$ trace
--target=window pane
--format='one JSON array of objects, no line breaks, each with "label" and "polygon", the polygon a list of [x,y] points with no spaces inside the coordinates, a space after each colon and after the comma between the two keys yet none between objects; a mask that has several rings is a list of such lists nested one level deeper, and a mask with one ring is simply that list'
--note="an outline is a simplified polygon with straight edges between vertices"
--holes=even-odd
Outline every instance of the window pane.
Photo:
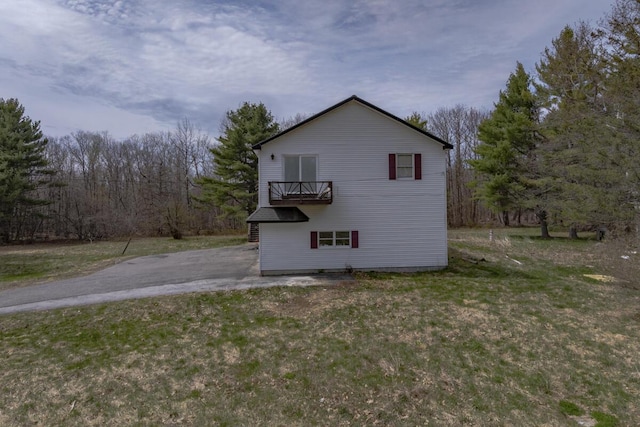
[{"label": "window pane", "polygon": [[294,181],[300,181],[299,166],[299,156],[286,156],[284,159],[284,179],[289,182]]},{"label": "window pane", "polygon": [[350,232],[348,231],[336,231],[336,246],[350,246]]},{"label": "window pane", "polygon": [[324,231],[326,232],[319,232],[319,242],[320,246],[333,246],[334,242],[334,232],[328,232]]},{"label": "window pane", "polygon": [[310,157],[306,157],[301,157],[301,181],[306,181],[311,182],[316,181],[316,156]]},{"label": "window pane", "polygon": [[397,163],[398,167],[412,167],[413,161],[413,155],[409,154],[398,154],[397,157]]},{"label": "window pane", "polygon": [[413,154],[397,154],[397,178],[413,178]]},{"label": "window pane", "polygon": [[284,156],[284,180],[290,184],[286,184],[285,190],[287,194],[300,194],[300,185],[295,183],[300,181],[299,176],[299,156]]},{"label": "window pane", "polygon": [[398,178],[412,178],[413,176],[412,168],[398,168],[397,175]]}]

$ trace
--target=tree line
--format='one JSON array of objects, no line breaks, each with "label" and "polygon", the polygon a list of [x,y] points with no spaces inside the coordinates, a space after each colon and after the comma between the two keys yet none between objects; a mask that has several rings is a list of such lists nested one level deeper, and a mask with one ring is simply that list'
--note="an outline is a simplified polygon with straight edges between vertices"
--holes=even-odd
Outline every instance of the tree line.
[{"label": "tree line", "polygon": [[[221,127],[223,131],[216,145],[187,119],[182,119],[173,131],[134,135],[123,140],[116,140],[107,132],[93,132],[79,131],[60,138],[44,138],[39,123],[26,116],[24,107],[16,99],[0,100],[0,241],[5,243],[17,240],[73,239],[90,240],[120,236],[145,235],[170,235],[179,239],[184,234],[236,232],[245,228],[246,212],[254,209],[257,201],[257,160],[250,146],[279,131],[279,125],[263,104],[244,103],[238,110],[227,112]],[[301,120],[303,115],[282,121],[289,126]]]},{"label": "tree line", "polygon": [[[448,226],[470,226],[498,223],[506,225],[540,223],[542,236],[548,236],[548,226],[558,224],[568,227],[575,238],[579,230],[594,229],[623,233],[640,229],[640,3],[634,0],[618,0],[597,28],[583,22],[565,27],[544,51],[532,75],[518,62],[491,111],[460,105],[442,108],[428,114],[415,112],[404,119],[452,143],[447,159]],[[4,241],[58,237],[88,240],[104,237],[138,235],[172,235],[179,239],[183,233],[210,233],[245,229],[245,217],[254,210],[257,202],[257,159],[250,146],[306,118],[303,114],[278,122],[263,104],[246,103],[226,114],[221,125],[221,136],[214,142],[184,118],[173,131],[136,135],[117,142],[106,132],[76,132],[62,138],[44,138],[38,123],[24,114],[24,108],[16,99],[0,100],[0,239]]]},{"label": "tree line", "polygon": [[447,221],[449,227],[475,226],[493,223],[494,219],[491,211],[475,197],[471,184],[475,179],[476,174],[469,166],[468,161],[477,157],[476,148],[480,142],[478,138],[478,126],[490,116],[488,111],[459,104],[453,107],[443,107],[430,114],[422,114],[415,112],[404,120],[424,129],[452,144],[454,148],[447,151],[446,178],[447,206]]},{"label": "tree line", "polygon": [[12,215],[5,215],[3,239],[7,241],[19,239],[73,238],[87,240],[114,236],[172,234],[178,237],[182,230],[197,230],[203,227],[234,228],[236,224],[226,222],[215,216],[215,212],[196,208],[196,198],[199,192],[196,181],[199,177],[213,173],[208,136],[199,132],[186,120],[178,124],[175,131],[163,133],[150,133],[117,141],[106,132],[99,133],[79,131],[60,138],[49,138],[41,153],[49,171],[56,172],[34,190],[25,192],[42,202],[34,206],[15,203]]},{"label": "tree line", "polygon": [[478,136],[480,143],[475,150],[476,158],[468,162],[477,175],[473,183],[476,196],[508,226],[513,213],[534,212],[541,227],[541,236],[548,237],[548,224],[562,224],[570,230],[571,237],[576,237],[579,230],[596,230],[601,238],[605,232],[640,235],[640,4],[635,0],[618,0],[597,28],[583,22],[570,26],[566,26],[544,51],[533,75],[528,74],[519,62],[510,76],[490,116],[479,125]]}]

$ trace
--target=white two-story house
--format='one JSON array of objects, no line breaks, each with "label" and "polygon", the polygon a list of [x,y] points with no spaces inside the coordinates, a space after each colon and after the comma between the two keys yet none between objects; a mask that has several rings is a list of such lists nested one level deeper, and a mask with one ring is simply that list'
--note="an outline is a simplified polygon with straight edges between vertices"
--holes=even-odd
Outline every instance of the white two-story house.
[{"label": "white two-story house", "polygon": [[438,269],[447,267],[446,176],[446,149],[453,148],[449,143],[357,97],[353,96],[252,147],[259,158],[259,208],[247,219],[248,223],[259,223],[259,261],[261,274],[277,274],[360,270],[411,271]]}]

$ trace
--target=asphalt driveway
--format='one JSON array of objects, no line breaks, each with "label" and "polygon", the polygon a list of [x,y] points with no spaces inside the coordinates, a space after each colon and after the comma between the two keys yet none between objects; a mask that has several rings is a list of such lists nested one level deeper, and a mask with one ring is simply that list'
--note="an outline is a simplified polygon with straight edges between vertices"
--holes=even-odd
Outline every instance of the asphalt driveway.
[{"label": "asphalt driveway", "polygon": [[0,314],[47,309],[173,294],[274,286],[300,286],[323,285],[342,280],[352,280],[350,276],[287,276],[259,277],[257,246],[253,243],[237,246],[148,256],[131,259],[87,276],[20,288],[11,289],[0,292]]}]

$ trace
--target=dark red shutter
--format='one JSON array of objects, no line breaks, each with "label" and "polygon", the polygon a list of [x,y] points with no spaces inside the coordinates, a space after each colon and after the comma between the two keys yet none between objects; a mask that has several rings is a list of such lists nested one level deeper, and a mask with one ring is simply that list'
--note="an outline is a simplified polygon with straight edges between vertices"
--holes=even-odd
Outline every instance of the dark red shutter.
[{"label": "dark red shutter", "polygon": [[422,178],[422,166],[421,155],[420,153],[416,153],[415,155],[414,153],[414,176],[416,180],[421,180]]},{"label": "dark red shutter", "polygon": [[312,231],[310,234],[311,239],[310,244],[311,249],[317,249],[318,247],[318,232],[316,231]]},{"label": "dark red shutter", "polygon": [[395,180],[396,178],[396,155],[394,154],[389,154],[389,179],[391,180]]},{"label": "dark red shutter", "polygon": [[359,239],[358,232],[359,231],[351,231],[351,248],[358,248],[359,246],[359,242],[358,237]]}]

